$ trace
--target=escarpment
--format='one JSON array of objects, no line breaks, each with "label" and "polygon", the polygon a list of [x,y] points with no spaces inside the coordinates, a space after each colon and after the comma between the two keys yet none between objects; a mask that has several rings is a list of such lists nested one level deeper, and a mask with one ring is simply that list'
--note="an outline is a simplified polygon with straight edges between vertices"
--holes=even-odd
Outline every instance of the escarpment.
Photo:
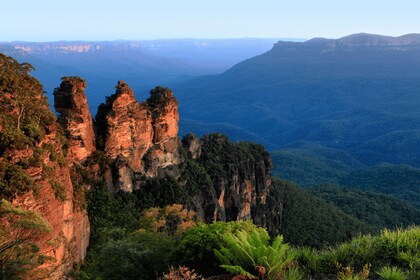
[{"label": "escarpment", "polygon": [[[64,149],[66,140],[60,127],[56,122],[54,114],[50,110],[41,84],[29,74],[32,68],[29,64],[20,64],[13,59],[0,54],[0,101],[2,105],[0,117],[0,239],[2,272],[7,271],[10,278],[14,279],[16,273],[27,279],[63,279],[65,273],[72,268],[74,263],[80,261],[85,257],[89,239],[90,226],[86,210],[75,205],[74,188],[70,176],[72,160],[80,160],[87,152],[75,153],[76,149]],[[20,264],[18,270],[11,269],[14,260]],[[25,221],[28,216],[38,215],[42,220],[30,218]],[[70,144],[75,145],[74,139],[70,137]],[[86,139],[87,146],[93,139]]]}]

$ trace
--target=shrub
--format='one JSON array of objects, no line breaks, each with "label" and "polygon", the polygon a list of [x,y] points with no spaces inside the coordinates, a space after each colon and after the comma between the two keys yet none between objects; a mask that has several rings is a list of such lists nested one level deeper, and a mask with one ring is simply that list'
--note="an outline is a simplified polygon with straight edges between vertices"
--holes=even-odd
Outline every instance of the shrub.
[{"label": "shrub", "polygon": [[384,267],[380,269],[377,274],[384,280],[405,280],[407,279],[405,274],[400,268],[396,267]]},{"label": "shrub", "polygon": [[3,128],[0,132],[0,155],[4,154],[6,150],[15,149],[24,149],[27,145],[31,144],[30,138],[26,137],[24,133],[20,130],[15,128],[8,124],[3,127]]},{"label": "shrub", "polygon": [[198,220],[196,213],[185,208],[179,204],[175,204],[173,205],[169,205],[163,208],[156,207],[147,209],[143,211],[140,217],[140,228],[151,231],[156,232],[163,232],[169,235],[178,234],[184,232],[195,225]]},{"label": "shrub", "polygon": [[128,280],[147,279],[155,279],[166,271],[171,262],[171,258],[172,252],[175,247],[175,243],[173,239],[164,234],[152,232],[141,231],[137,231],[126,236],[120,240],[109,240],[92,252],[87,261],[87,267],[85,271],[89,274],[93,276],[93,279],[124,279]]},{"label": "shrub", "polygon": [[253,231],[257,227],[251,222],[218,222],[211,224],[205,224],[196,226],[190,229],[183,235],[181,240],[174,253],[174,259],[176,263],[182,265],[196,269],[198,273],[208,276],[224,273],[224,270],[219,267],[220,263],[214,253],[214,249],[220,249],[224,242],[223,237],[225,234],[238,232],[240,230],[247,232]]},{"label": "shrub", "polygon": [[59,182],[54,180],[50,180],[49,182],[54,192],[55,197],[61,201],[64,201],[66,198],[66,191],[64,186]]},{"label": "shrub", "polygon": [[10,199],[15,197],[17,195],[25,193],[33,188],[33,181],[25,172],[22,167],[17,165],[11,164],[7,162],[2,162],[0,165],[0,198],[6,198]]},{"label": "shrub", "polygon": [[343,267],[348,268],[354,271],[366,272],[366,265],[370,265],[369,270],[371,275],[377,273],[385,264],[389,266],[397,267],[410,277],[409,279],[417,279],[419,268],[419,261],[418,257],[420,248],[420,228],[415,227],[404,230],[396,230],[394,231],[384,230],[381,235],[375,236],[368,235],[353,239],[351,242],[341,244],[335,247],[319,251],[305,249],[301,251],[298,249],[296,254],[300,264],[305,270],[307,274],[313,277],[319,277],[330,278],[338,274],[343,271]]},{"label": "shrub", "polygon": [[215,250],[216,255],[220,259],[222,263],[221,267],[234,274],[247,276],[252,279],[281,279],[285,276],[288,266],[293,261],[293,255],[290,253],[288,245],[283,243],[283,236],[277,236],[271,245],[269,244],[270,238],[266,230],[262,228],[258,228],[249,232],[243,231],[239,231],[235,234],[231,233],[225,234],[223,238],[226,244],[219,250]]}]

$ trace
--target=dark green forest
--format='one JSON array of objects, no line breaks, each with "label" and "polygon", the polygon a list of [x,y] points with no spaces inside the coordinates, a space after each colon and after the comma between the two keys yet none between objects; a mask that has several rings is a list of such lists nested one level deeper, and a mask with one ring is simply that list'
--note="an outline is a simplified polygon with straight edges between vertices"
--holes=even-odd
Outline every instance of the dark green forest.
[{"label": "dark green forest", "polygon": [[295,182],[304,187],[310,188],[325,184],[333,184],[349,188],[386,194],[402,200],[402,203],[407,203],[419,210],[420,174],[420,169],[408,165],[383,163],[373,166],[368,166],[364,165],[355,159],[349,154],[342,151],[308,143],[302,143],[292,148],[272,152],[274,168],[273,174]]}]

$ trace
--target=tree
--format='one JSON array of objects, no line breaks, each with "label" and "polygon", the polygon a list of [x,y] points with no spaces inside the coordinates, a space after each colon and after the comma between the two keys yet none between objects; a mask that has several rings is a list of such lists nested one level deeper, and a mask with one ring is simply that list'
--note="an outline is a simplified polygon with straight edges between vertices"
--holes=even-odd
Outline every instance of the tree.
[{"label": "tree", "polygon": [[25,279],[28,273],[31,273],[31,279],[44,276],[45,271],[37,267],[51,259],[39,253],[39,248],[37,244],[40,235],[51,231],[51,227],[45,219],[37,213],[33,211],[23,210],[14,206],[3,198],[0,202],[0,279]]}]

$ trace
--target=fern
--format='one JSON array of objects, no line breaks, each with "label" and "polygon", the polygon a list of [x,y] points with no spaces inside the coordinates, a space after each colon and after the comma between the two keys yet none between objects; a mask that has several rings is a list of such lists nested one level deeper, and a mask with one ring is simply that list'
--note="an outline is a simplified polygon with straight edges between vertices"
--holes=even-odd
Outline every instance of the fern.
[{"label": "fern", "polygon": [[225,245],[219,250],[215,250],[215,254],[222,264],[221,267],[231,273],[247,276],[252,279],[260,277],[271,279],[278,279],[280,275],[284,275],[288,264],[293,260],[293,256],[290,252],[288,245],[283,243],[283,238],[279,235],[270,246],[269,242],[270,238],[265,229],[259,228],[250,232],[240,231],[235,234],[230,233],[224,236]]}]

